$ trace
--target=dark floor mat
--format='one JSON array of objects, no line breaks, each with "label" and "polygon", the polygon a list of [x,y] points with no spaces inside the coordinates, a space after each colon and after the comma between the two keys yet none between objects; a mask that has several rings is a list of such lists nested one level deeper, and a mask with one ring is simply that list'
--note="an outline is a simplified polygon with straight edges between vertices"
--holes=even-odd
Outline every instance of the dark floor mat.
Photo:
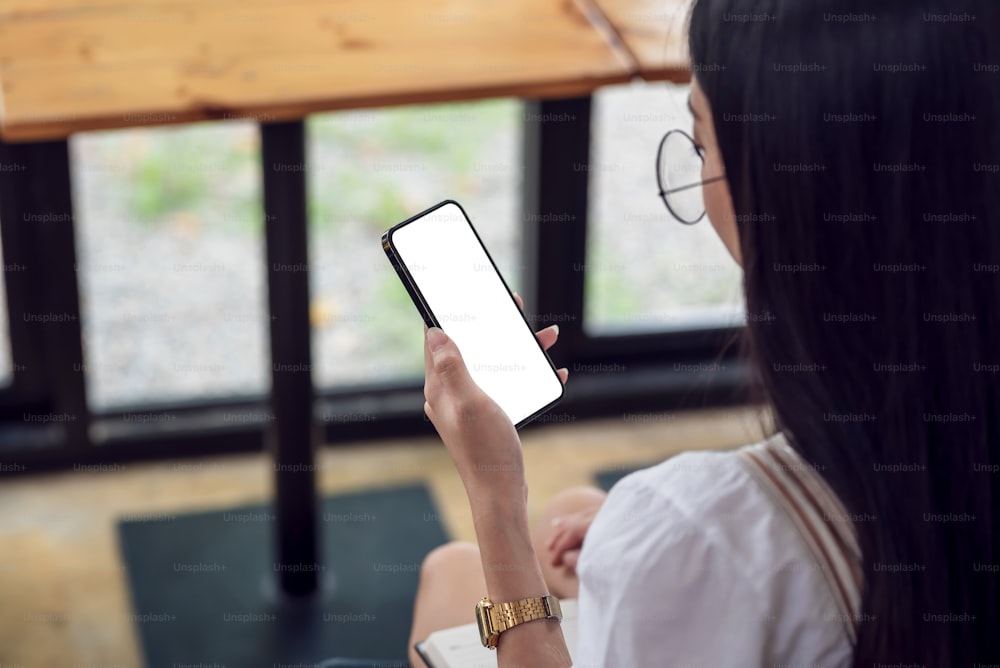
[{"label": "dark floor mat", "polygon": [[448,539],[426,488],[419,485],[326,498],[321,501],[320,518],[324,593],[311,603],[284,603],[275,595],[277,575],[273,555],[274,524],[271,506],[255,505],[197,514],[128,519],[119,525],[121,547],[131,589],[133,616],[148,667],[213,666],[232,668],[284,665],[312,665],[333,656],[405,659],[419,564],[426,553]]},{"label": "dark floor mat", "polygon": [[621,479],[641,467],[626,469],[613,469],[593,474],[597,484],[603,490],[608,491]]}]

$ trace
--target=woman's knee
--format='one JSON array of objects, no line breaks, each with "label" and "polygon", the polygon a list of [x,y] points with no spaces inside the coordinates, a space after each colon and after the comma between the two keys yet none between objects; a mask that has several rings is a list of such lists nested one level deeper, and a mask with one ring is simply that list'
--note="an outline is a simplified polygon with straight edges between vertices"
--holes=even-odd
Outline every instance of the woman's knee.
[{"label": "woman's knee", "polygon": [[413,649],[414,643],[423,640],[434,631],[474,621],[471,611],[475,601],[486,592],[478,546],[467,542],[452,542],[437,547],[426,555],[420,567],[418,588],[415,599],[409,646],[409,654],[412,665],[420,667],[425,666]]},{"label": "woman's knee", "polygon": [[444,574],[451,574],[481,567],[479,550],[478,546],[469,542],[455,541],[444,544],[433,549],[425,556],[420,569],[420,580],[422,585],[425,581],[437,578]]}]

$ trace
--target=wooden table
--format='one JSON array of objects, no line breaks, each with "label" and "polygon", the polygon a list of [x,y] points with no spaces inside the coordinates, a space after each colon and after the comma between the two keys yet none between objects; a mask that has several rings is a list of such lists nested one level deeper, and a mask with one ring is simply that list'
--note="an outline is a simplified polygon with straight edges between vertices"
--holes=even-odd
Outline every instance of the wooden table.
[{"label": "wooden table", "polygon": [[[323,0],[0,0],[0,163],[24,167],[0,172],[0,224],[5,264],[26,269],[6,274],[17,387],[28,390],[40,368],[58,389],[48,408],[75,416],[63,428],[61,447],[74,457],[94,456],[84,382],[67,137],[80,131],[246,118],[260,123],[271,331],[273,436],[280,564],[317,563],[313,399],[310,350],[308,272],[277,271],[277,266],[308,266],[304,170],[275,170],[274,164],[305,164],[303,117],[311,113],[340,109],[516,96],[525,99],[524,186],[525,266],[534,267],[541,247],[555,248],[566,267],[585,263],[587,173],[572,166],[589,161],[590,95],[596,88],[636,78],[684,80],[686,60],[672,24],[657,27],[663,3],[602,0],[507,0],[502,2]],[[556,303],[556,282],[535,275],[524,277],[539,314],[583,307]],[[309,593],[317,587],[316,569],[281,569],[281,584],[286,593]],[[62,313],[69,318],[46,328],[44,342],[19,319],[27,311]],[[583,336],[580,323],[561,323],[563,342]],[[542,225],[546,212],[558,212],[577,225]],[[19,225],[29,215],[43,224]],[[581,271],[567,280],[584,280]]]},{"label": "wooden table", "polygon": [[687,37],[687,19],[691,4],[691,0],[591,0],[610,26],[632,62],[633,73],[645,80],[660,81],[687,82],[690,78]]},{"label": "wooden table", "polygon": [[588,20],[582,8],[571,0],[507,0],[499,3],[438,1],[378,3],[367,0],[217,0],[208,3],[195,0],[8,0],[0,3],[0,65],[3,99],[2,136],[9,141],[61,138],[78,131],[244,117],[266,121],[297,120],[310,113],[339,109],[497,97],[564,98],[587,94],[602,85],[627,81],[633,76],[629,56]]}]

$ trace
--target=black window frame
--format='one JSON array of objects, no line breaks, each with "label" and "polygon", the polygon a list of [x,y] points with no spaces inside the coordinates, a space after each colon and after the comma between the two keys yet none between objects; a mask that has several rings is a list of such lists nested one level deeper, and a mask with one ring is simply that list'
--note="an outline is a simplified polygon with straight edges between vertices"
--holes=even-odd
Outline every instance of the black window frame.
[{"label": "black window frame", "polygon": [[[97,466],[133,461],[262,451],[266,446],[278,403],[269,397],[166,402],[109,411],[92,411],[86,401],[86,366],[82,352],[68,140],[19,144],[0,141],[0,163],[25,165],[25,170],[0,172],[0,217],[14,375],[10,386],[0,389],[0,475]],[[524,100],[522,154],[524,176],[521,213],[523,268],[521,283],[528,318],[538,329],[558,321],[561,341],[552,351],[553,361],[571,370],[572,381],[561,404],[527,428],[640,411],[665,411],[742,403],[748,399],[752,373],[738,357],[740,326],[665,332],[588,333],[583,323],[590,171],[573,169],[573,165],[590,162],[591,96],[552,100]],[[434,434],[422,410],[422,380],[411,379],[314,390],[313,422],[326,446],[389,437]],[[304,156],[304,120],[262,128],[263,137],[280,135],[285,149]],[[265,200],[279,198],[290,187],[262,165]],[[64,313],[66,321],[42,329],[25,320],[24,313]],[[301,328],[291,337],[272,332],[272,359],[283,358],[278,347],[303,344]],[[305,188],[292,183],[292,201],[283,202],[305,217]],[[282,287],[296,296],[298,312],[308,295],[307,280]],[[269,249],[300,232],[287,236],[266,232]],[[62,222],[28,223],[23,217],[29,213]],[[68,419],[40,423],[32,415],[66,415]],[[269,272],[272,311],[277,278]],[[349,419],[360,413],[373,417],[362,421]]]}]

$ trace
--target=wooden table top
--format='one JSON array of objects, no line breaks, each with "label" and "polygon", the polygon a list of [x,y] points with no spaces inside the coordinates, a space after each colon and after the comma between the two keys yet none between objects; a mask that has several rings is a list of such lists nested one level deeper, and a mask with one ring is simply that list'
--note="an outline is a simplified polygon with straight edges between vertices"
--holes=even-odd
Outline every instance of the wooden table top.
[{"label": "wooden table top", "polygon": [[[606,25],[593,19],[591,0],[504,0],[497,2],[458,0],[399,1],[377,0],[253,0],[0,0],[0,134],[8,141],[25,141],[62,138],[76,131],[244,117],[263,122],[302,118],[306,114],[328,110],[512,96],[546,98],[586,95],[602,85],[629,81],[635,73],[636,65]],[[609,12],[624,21],[622,32],[630,49],[653,63],[657,37],[639,28],[634,11]]]},{"label": "wooden table top", "polygon": [[598,7],[626,47],[634,64],[636,74],[646,80],[664,80],[678,82],[690,81],[690,68],[687,39],[687,20],[692,0],[591,0]]}]

